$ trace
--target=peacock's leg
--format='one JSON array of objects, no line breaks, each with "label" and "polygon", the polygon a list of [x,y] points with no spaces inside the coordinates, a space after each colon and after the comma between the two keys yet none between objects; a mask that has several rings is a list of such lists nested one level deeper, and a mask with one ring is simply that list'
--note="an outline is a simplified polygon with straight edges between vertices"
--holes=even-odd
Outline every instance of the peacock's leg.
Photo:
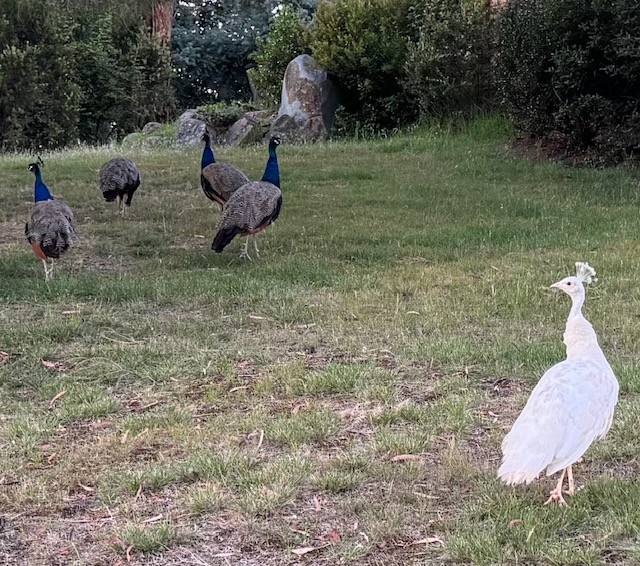
[{"label": "peacock's leg", "polygon": [[51,280],[53,275],[53,269],[54,265],[53,262],[49,262],[45,260],[43,260],[44,267],[45,271],[45,280]]},{"label": "peacock's leg", "polygon": [[572,497],[575,493],[575,488],[572,471],[572,466],[570,465],[567,469],[568,489],[564,492]]},{"label": "peacock's leg", "polygon": [[257,234],[254,234],[253,237],[253,241],[256,254],[257,259],[258,258],[260,257],[257,242]]},{"label": "peacock's leg", "polygon": [[117,197],[116,195],[116,201],[118,209],[118,212],[121,213],[122,209],[121,205],[122,203],[122,198],[119,194]]},{"label": "peacock's leg", "polygon": [[561,475],[555,488],[550,492],[550,496],[545,503],[545,505],[556,502],[560,505],[567,505],[562,496],[562,487],[564,479],[565,474],[569,468],[562,469]]},{"label": "peacock's leg", "polygon": [[247,258],[245,259],[251,260],[251,258],[248,253],[249,236],[246,236],[242,251],[240,255],[240,259]]}]

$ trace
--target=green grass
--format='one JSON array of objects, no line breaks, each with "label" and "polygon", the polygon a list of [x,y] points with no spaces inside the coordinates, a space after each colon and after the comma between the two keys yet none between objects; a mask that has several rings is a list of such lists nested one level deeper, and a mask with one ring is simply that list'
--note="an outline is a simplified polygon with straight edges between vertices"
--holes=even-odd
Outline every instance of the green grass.
[{"label": "green grass", "polygon": [[[219,256],[210,250],[218,214],[199,189],[199,150],[133,147],[125,152],[142,168],[142,184],[124,221],[102,200],[94,181],[101,163],[117,154],[112,149],[81,150],[45,155],[44,179],[55,196],[65,198],[75,211],[80,241],[60,262],[50,283],[23,238],[23,224],[33,196],[27,155],[2,155],[0,229],[0,350],[0,384],[0,511],[5,520],[0,547],[22,564],[53,563],[64,555],[80,564],[111,563],[151,553],[152,564],[205,563],[216,559],[270,565],[298,563],[294,549],[314,547],[305,557],[318,564],[635,564],[640,556],[637,473],[640,380],[638,376],[640,245],[640,186],[636,169],[586,170],[520,160],[509,152],[509,125],[497,118],[483,118],[458,131],[434,126],[389,139],[279,148],[284,200],[281,218],[260,237],[262,258],[249,263],[238,259],[241,241],[235,241]],[[566,509],[542,507],[553,481],[544,477],[528,487],[506,488],[495,480],[502,439],[541,373],[565,355],[561,337],[570,303],[545,288],[570,272],[578,259],[596,266],[599,281],[589,289],[585,310],[620,381],[622,395],[610,435],[592,447],[574,470],[580,490]],[[265,165],[265,148],[219,149],[216,155],[259,179]]]}]

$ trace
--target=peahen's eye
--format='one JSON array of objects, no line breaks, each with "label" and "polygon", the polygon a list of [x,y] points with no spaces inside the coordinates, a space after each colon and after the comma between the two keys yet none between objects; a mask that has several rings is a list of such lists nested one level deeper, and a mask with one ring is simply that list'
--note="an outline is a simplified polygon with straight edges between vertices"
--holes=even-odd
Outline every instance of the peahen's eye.
[{"label": "peahen's eye", "polygon": [[569,287],[572,283],[571,282],[567,282],[567,284]]}]

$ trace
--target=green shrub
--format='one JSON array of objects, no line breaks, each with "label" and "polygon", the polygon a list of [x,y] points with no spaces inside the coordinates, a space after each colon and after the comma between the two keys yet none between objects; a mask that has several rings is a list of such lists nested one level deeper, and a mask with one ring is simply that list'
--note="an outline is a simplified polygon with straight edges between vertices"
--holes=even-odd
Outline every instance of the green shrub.
[{"label": "green shrub", "polygon": [[417,38],[409,43],[404,84],[406,96],[417,104],[421,115],[438,116],[456,111],[466,112],[483,105],[489,97],[491,87],[489,62],[491,57],[490,24],[488,2],[481,0],[423,0],[416,18]]},{"label": "green shrub", "polygon": [[249,71],[249,75],[261,101],[268,105],[275,105],[279,102],[283,78],[286,67],[291,60],[301,54],[309,52],[311,35],[309,30],[302,20],[299,14],[290,5],[285,5],[282,10],[275,18],[271,28],[267,36],[257,41],[257,50],[250,56],[258,65]]},{"label": "green shrub", "polygon": [[255,106],[249,103],[238,101],[220,102],[212,104],[200,106],[196,109],[200,118],[206,122],[209,126],[210,133],[216,138],[221,138],[231,125],[243,116],[248,111],[255,110]]},{"label": "green shrub", "polygon": [[314,21],[314,31],[312,41],[312,56],[333,77],[344,92],[343,99],[347,111],[380,126],[393,126],[404,119],[406,106],[402,94],[401,82],[407,54],[408,16],[411,3],[407,0],[336,0],[332,2],[324,2],[319,5]]},{"label": "green shrub", "polygon": [[550,139],[564,156],[579,157],[586,163],[613,163],[640,156],[640,28],[640,11],[636,0],[512,0],[498,18],[496,80],[501,99],[521,131],[535,138]]}]

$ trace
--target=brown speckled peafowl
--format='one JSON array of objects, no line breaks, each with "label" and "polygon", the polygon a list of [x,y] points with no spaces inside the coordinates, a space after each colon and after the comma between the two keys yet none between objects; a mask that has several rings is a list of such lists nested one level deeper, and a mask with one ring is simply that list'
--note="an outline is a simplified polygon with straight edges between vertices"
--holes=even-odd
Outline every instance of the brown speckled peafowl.
[{"label": "brown speckled peafowl", "polygon": [[43,261],[45,272],[45,280],[51,280],[53,273],[53,260],[61,257],[74,242],[75,234],[74,219],[72,211],[66,203],[54,199],[46,185],[44,184],[38,164],[32,162],[27,169],[35,174],[34,199],[35,203],[25,226],[25,234],[34,251],[35,255]]},{"label": "brown speckled peafowl", "polygon": [[103,164],[99,172],[99,186],[106,201],[109,202],[117,201],[118,207],[122,215],[125,216],[125,206],[130,206],[133,195],[140,185],[140,176],[136,164],[130,160],[125,158],[115,158]]},{"label": "brown speckled peafowl", "polygon": [[220,163],[216,162],[210,143],[210,136],[206,133],[202,136],[205,143],[201,161],[201,186],[206,196],[211,200],[218,203],[222,208],[229,199],[232,194],[241,186],[249,182],[249,178],[241,171],[236,167],[227,163]]},{"label": "brown speckled peafowl", "polygon": [[276,136],[272,136],[269,145],[269,158],[261,181],[246,183],[234,192],[227,203],[217,228],[217,232],[212,245],[212,249],[220,254],[236,235],[247,236],[240,258],[252,259],[248,253],[249,236],[254,236],[254,247],[258,258],[259,252],[255,235],[266,228],[278,218],[281,209],[282,199],[280,184],[279,168],[276,153],[276,149],[281,140]]}]

